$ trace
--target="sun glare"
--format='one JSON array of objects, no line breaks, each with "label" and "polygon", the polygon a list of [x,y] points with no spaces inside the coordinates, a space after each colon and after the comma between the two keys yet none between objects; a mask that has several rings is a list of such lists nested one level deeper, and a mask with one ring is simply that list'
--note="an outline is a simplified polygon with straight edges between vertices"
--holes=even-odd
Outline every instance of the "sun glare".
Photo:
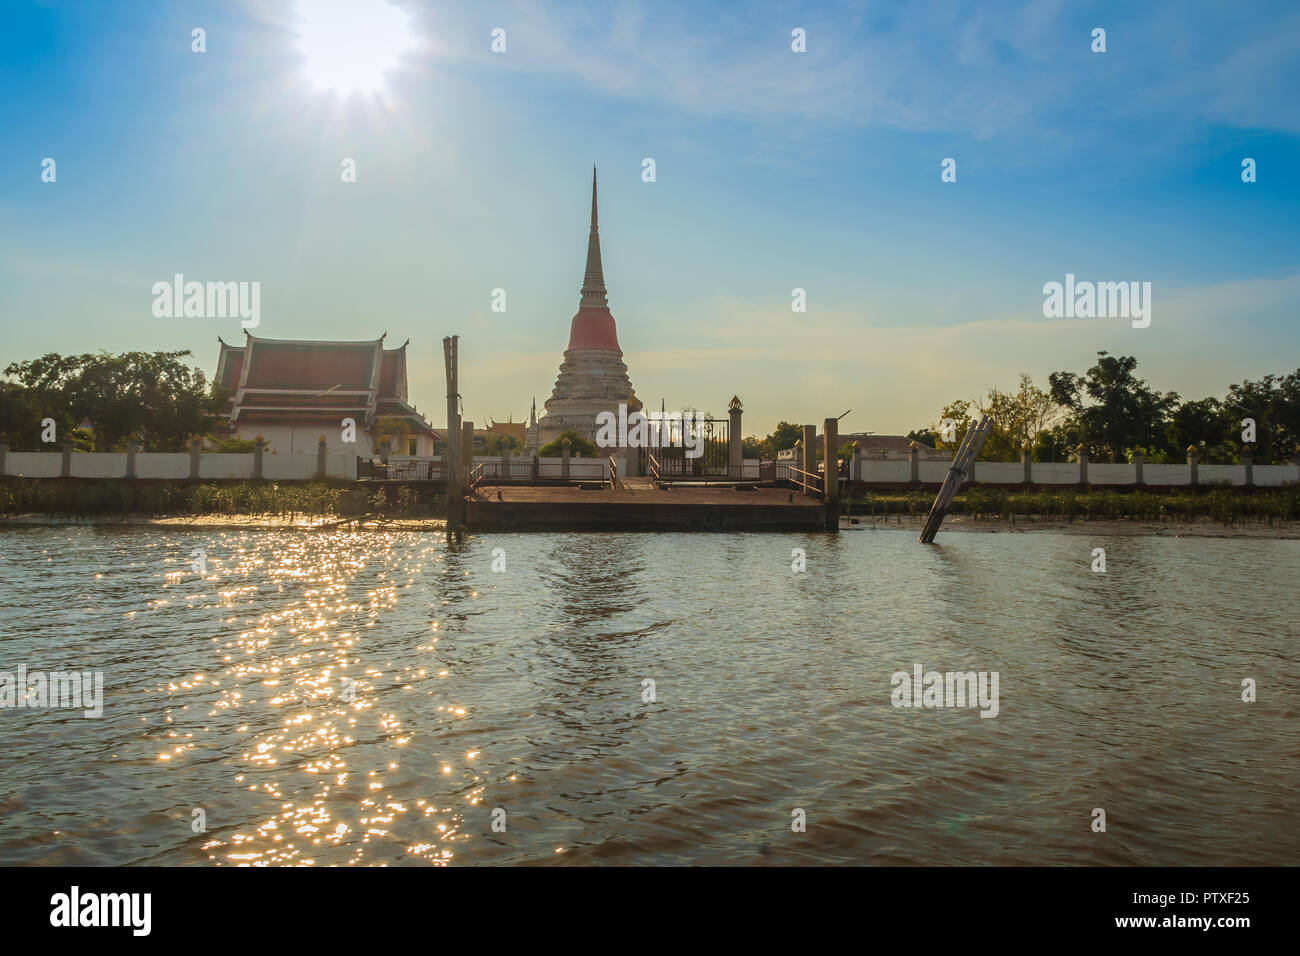
[{"label": "sun glare", "polygon": [[385,74],[397,66],[401,56],[415,44],[409,14],[385,0],[299,0],[298,9],[300,44],[306,59],[305,72],[308,79],[318,87],[342,93],[373,91],[383,86]]}]

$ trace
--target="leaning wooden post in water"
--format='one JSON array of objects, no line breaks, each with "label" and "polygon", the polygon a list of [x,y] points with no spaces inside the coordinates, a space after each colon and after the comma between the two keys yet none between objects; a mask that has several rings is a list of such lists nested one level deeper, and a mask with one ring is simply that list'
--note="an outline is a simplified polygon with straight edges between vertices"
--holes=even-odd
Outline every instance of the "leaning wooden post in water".
[{"label": "leaning wooden post in water", "polygon": [[919,540],[923,543],[932,543],[952,501],[966,477],[972,464],[991,431],[993,421],[987,416],[983,416],[978,423],[969,428],[961,443],[943,484],[928,516]]}]

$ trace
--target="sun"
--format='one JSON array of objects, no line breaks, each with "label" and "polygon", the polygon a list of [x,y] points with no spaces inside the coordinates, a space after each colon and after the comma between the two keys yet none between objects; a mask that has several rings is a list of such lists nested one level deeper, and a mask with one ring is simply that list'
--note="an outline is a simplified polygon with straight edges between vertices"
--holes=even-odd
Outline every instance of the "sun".
[{"label": "sun", "polygon": [[342,93],[375,91],[383,86],[385,75],[399,65],[402,55],[416,44],[408,12],[385,0],[298,0],[298,14],[300,47],[305,59],[305,75],[316,87]]}]

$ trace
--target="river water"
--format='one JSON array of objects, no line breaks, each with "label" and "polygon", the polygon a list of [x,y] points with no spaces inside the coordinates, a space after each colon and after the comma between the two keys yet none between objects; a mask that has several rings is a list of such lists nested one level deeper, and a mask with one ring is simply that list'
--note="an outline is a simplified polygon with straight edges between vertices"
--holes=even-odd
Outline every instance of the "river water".
[{"label": "river water", "polygon": [[[103,717],[66,709],[0,708],[0,864],[332,865],[641,864],[1293,864],[1300,856],[1297,624],[1300,541],[1054,534],[943,534],[937,547],[917,545],[914,529],[819,535],[558,534],[477,536],[450,550],[439,533],[68,527],[0,531],[0,671],[103,671]],[[922,670],[998,672],[998,709],[893,706],[893,673]],[[1091,570],[1095,547],[1106,548],[1106,573]],[[1242,680],[1257,682],[1257,701],[1242,702]],[[795,548],[806,554],[806,571],[792,572]],[[191,568],[202,548],[206,573]]]}]

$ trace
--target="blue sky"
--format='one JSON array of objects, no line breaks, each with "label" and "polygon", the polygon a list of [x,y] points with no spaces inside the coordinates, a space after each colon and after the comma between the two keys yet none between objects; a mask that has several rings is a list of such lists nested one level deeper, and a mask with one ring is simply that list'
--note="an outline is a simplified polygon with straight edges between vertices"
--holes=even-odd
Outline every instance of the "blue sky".
[{"label": "blue sky", "polygon": [[[602,248],[611,304],[633,384],[644,401],[722,412],[734,392],[746,403],[746,432],[766,432],[780,419],[817,422],[852,408],[841,429],[897,433],[932,422],[945,403],[1061,369],[1084,370],[1100,349],[1135,355],[1150,382],[1189,398],[1223,394],[1230,383],[1300,366],[1300,9],[1292,3],[1024,3],[955,4],[449,3],[349,0],[403,10],[411,45],[374,92],[345,94],[310,82],[298,2],[6,1],[0,11],[0,302],[6,363],[51,351],[188,348],[210,376],[218,337],[241,340],[238,319],[155,319],[150,287],[180,271],[190,279],[262,282],[261,336],[411,340],[411,399],[441,425],[441,336],[460,333],[466,416],[518,420],[550,394],[582,283],[591,164],[600,166]],[[1070,272],[1084,280],[1153,282],[1152,326],[1136,330],[1124,319],[1044,319],[1042,285]],[[1258,182],[1241,182],[1242,157],[1257,160]],[[957,183],[939,181],[944,157],[957,160]],[[192,28],[207,31],[207,53],[190,52]],[[343,158],[357,160],[357,183],[340,182]],[[792,288],[806,289],[808,312],[791,312]],[[41,160],[56,158],[57,182],[41,182]],[[1106,29],[1107,52],[1090,51],[1093,27]],[[655,158],[657,182],[641,182],[642,158]],[[793,28],[806,30],[807,53],[790,51]],[[489,310],[496,287],[507,289],[507,312]],[[489,50],[494,27],[506,29],[506,52]]]}]

